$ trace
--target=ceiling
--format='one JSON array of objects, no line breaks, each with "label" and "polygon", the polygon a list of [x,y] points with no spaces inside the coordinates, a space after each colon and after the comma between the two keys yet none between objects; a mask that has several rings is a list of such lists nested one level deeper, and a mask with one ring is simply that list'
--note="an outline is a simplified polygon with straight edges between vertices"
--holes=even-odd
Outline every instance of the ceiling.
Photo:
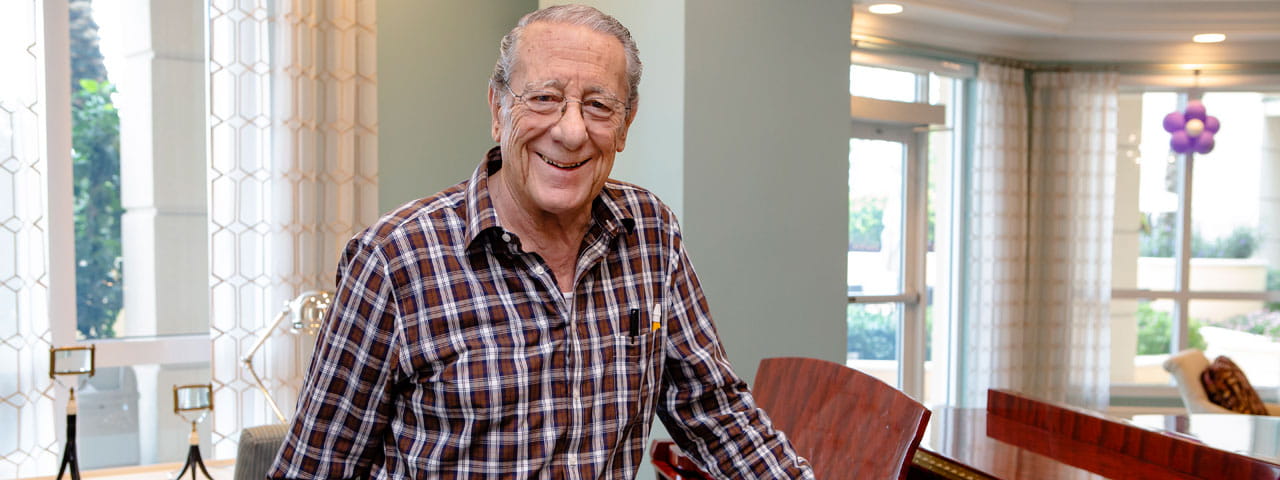
[{"label": "ceiling", "polygon": [[[902,13],[890,16],[869,14],[867,5],[878,1],[854,0],[853,37],[868,36],[978,54],[1047,62],[1195,63],[1203,64],[1280,62],[1280,0],[902,0],[893,2],[905,6]],[[1225,33],[1228,41],[1218,44],[1195,44],[1190,41],[1193,33]]]}]

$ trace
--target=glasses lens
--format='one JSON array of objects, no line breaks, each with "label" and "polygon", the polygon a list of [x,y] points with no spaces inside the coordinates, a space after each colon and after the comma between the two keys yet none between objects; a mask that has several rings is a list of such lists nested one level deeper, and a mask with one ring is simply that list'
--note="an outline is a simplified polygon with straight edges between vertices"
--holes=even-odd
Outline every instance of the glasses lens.
[{"label": "glasses lens", "polygon": [[560,110],[565,101],[564,97],[554,92],[540,91],[531,91],[526,93],[521,97],[528,108],[534,112],[544,114],[556,112]]},{"label": "glasses lens", "polygon": [[[584,120],[596,124],[614,126],[620,122],[625,112],[625,104],[611,97],[605,96],[590,96],[575,102],[580,103]],[[571,101],[561,94],[551,91],[535,91],[526,91],[523,95],[516,96],[529,110],[537,114],[550,115],[564,112],[566,102]]]},{"label": "glasses lens", "polygon": [[620,106],[611,99],[595,98],[587,98],[582,101],[583,112],[597,120],[610,120],[620,110]]}]

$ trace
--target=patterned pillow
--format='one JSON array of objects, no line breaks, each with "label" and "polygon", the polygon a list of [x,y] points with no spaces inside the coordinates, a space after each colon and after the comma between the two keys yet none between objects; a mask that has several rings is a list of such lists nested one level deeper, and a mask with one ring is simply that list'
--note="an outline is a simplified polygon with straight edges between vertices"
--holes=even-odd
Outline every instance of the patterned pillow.
[{"label": "patterned pillow", "polygon": [[1250,383],[1242,370],[1228,358],[1224,356],[1219,356],[1201,373],[1201,379],[1210,401],[1224,408],[1243,414],[1264,415],[1268,414],[1265,404]]}]

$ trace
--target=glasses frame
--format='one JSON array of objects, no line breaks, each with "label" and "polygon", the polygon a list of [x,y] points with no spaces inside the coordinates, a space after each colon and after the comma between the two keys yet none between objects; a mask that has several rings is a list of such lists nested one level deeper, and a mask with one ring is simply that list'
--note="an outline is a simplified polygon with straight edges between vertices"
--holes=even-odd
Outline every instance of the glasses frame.
[{"label": "glasses frame", "polygon": [[[580,114],[584,121],[588,121],[586,113],[581,108],[584,100],[582,98],[572,99],[562,93],[546,90],[526,89],[522,94],[515,94],[510,85],[504,83],[503,87],[510,96],[522,103],[528,108],[528,102],[524,97],[532,93],[546,92],[547,93],[553,93],[564,98],[559,109],[560,116],[555,120],[558,121],[566,114],[568,104],[572,102],[577,102],[580,106]],[[603,99],[610,101],[622,106],[622,115],[617,121],[615,128],[621,126],[630,114],[631,110],[631,106],[629,102],[623,101],[614,96],[602,94]],[[542,113],[530,108],[530,110],[541,115],[550,115],[550,112]]]}]

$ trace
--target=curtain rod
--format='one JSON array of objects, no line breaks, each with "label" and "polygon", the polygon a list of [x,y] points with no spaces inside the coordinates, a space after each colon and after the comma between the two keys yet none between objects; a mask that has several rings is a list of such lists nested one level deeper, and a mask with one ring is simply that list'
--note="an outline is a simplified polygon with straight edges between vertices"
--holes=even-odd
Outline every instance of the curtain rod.
[{"label": "curtain rod", "polygon": [[1113,71],[1123,74],[1161,74],[1190,73],[1197,69],[1203,74],[1280,74],[1280,62],[1185,64],[1167,63],[1111,62],[1032,61],[999,56],[979,55],[963,51],[910,42],[906,42],[859,34],[852,37],[853,49],[891,53],[906,54],[929,57],[941,60],[960,61],[974,63],[988,63],[1034,71]]}]

